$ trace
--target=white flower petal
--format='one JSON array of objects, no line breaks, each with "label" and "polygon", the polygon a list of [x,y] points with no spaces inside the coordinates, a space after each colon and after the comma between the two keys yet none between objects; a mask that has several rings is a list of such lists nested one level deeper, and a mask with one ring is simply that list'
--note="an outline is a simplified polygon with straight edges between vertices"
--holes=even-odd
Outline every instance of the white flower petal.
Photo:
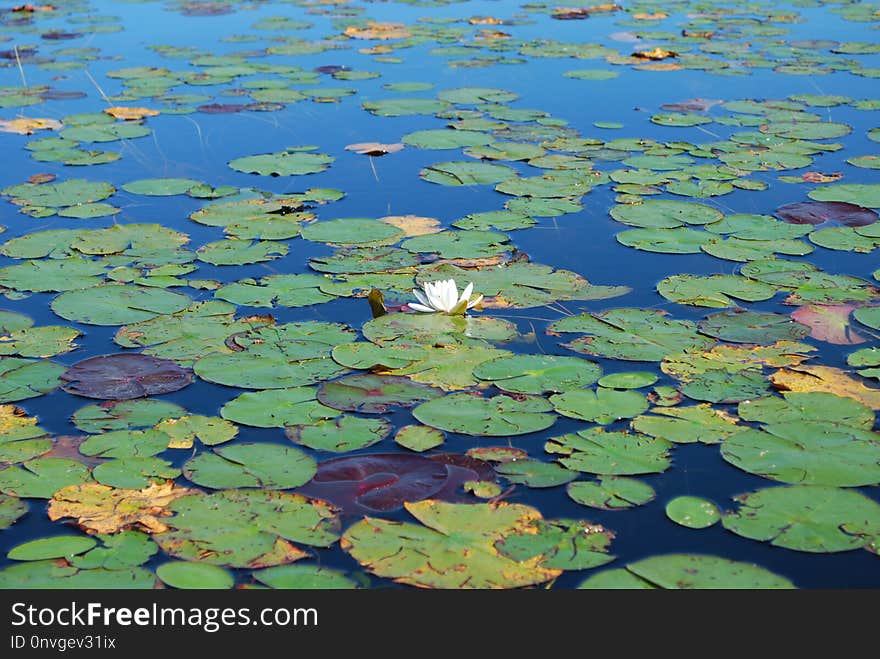
[{"label": "white flower petal", "polygon": [[419,312],[428,313],[433,313],[438,310],[416,303],[411,302],[406,305],[411,309]]},{"label": "white flower petal", "polygon": [[427,297],[420,291],[416,289],[413,289],[413,294],[422,305],[430,307],[430,303]]},{"label": "white flower petal", "polygon": [[478,295],[468,302],[467,308],[469,309],[472,308],[478,304],[482,301],[484,296],[482,295]]},{"label": "white flower petal", "polygon": [[469,282],[462,293],[458,301],[459,303],[465,300],[469,300],[473,290],[473,283]]}]

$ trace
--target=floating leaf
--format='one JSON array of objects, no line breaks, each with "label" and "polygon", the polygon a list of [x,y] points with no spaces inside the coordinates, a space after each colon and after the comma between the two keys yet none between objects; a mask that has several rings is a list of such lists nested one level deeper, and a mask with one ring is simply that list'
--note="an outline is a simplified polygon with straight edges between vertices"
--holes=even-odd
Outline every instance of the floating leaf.
[{"label": "floating leaf", "polygon": [[323,405],[316,400],[316,389],[309,387],[296,387],[288,389],[273,389],[262,391],[245,393],[230,401],[221,408],[221,415],[224,419],[245,425],[260,427],[284,427],[302,424],[309,424],[322,419],[334,418],[338,415],[338,411]]},{"label": "floating leaf", "polygon": [[635,418],[631,423],[632,428],[639,432],[674,443],[688,443],[701,442],[705,444],[714,444],[719,443],[744,430],[744,426],[737,426],[735,417],[722,410],[714,409],[708,403],[687,407],[654,407],[649,411],[654,415],[642,415]]},{"label": "floating leaf", "polygon": [[497,473],[513,483],[523,484],[529,487],[538,488],[553,487],[567,483],[578,477],[578,473],[569,470],[557,464],[528,459],[500,463],[494,468]]},{"label": "floating leaf", "polygon": [[789,580],[756,565],[713,556],[690,554],[672,554],[648,558],[629,564],[624,568],[604,571],[592,576],[578,587],[584,589],[651,589],[655,588],[672,589],[793,589],[793,585]]},{"label": "floating leaf", "polygon": [[840,369],[824,366],[806,366],[802,365],[797,367],[782,369],[770,375],[770,379],[776,387],[786,391],[825,392],[852,398],[874,409],[880,409],[880,390],[870,388],[850,377]]},{"label": "floating leaf", "polygon": [[646,504],[653,500],[656,495],[654,489],[649,485],[638,480],[624,477],[608,476],[595,481],[578,481],[570,483],[566,489],[568,496],[576,502],[589,507],[605,510],[622,510]]},{"label": "floating leaf", "polygon": [[444,488],[449,478],[449,469],[443,464],[421,456],[397,453],[393,454],[375,454],[335,458],[319,464],[317,475],[300,491],[325,499],[347,511],[359,512],[368,511],[389,511],[398,509],[407,501],[417,501],[430,497]]},{"label": "floating leaf", "polygon": [[14,560],[25,561],[33,561],[58,558],[70,558],[76,555],[81,554],[95,547],[97,543],[94,539],[84,536],[53,536],[29,541],[15,546],[8,552],[7,557]]},{"label": "floating leaf", "polygon": [[40,396],[53,390],[61,384],[60,379],[65,370],[62,365],[49,361],[24,359],[13,357],[0,357],[0,403],[13,402]]},{"label": "floating leaf", "polygon": [[651,473],[659,473],[666,470],[671,464],[669,450],[672,445],[665,440],[653,438],[643,435],[617,431],[612,432],[597,428],[590,428],[579,432],[552,438],[544,447],[549,452],[566,456],[558,460],[567,468],[588,473],[604,475],[633,475]]},{"label": "floating leaf", "polygon": [[463,393],[447,395],[421,404],[413,410],[413,416],[423,424],[446,431],[478,436],[505,436],[526,434],[549,428],[555,421],[555,416],[547,413],[554,409],[548,401],[535,397],[514,398],[506,395],[500,395],[489,398]]},{"label": "floating leaf", "polygon": [[777,291],[774,287],[736,275],[712,275],[708,276],[686,275],[673,275],[662,280],[657,286],[658,293],[667,299],[676,303],[702,307],[721,308],[735,305],[731,298],[751,302],[766,300],[774,296]]},{"label": "floating leaf", "polygon": [[253,490],[225,490],[208,495],[194,494],[177,499],[167,507],[172,517],[163,517],[167,530],[154,535],[154,539],[163,551],[176,558],[221,566],[259,568],[290,563],[304,557],[306,553],[291,543],[299,543],[323,547],[332,545],[338,537],[339,521],[329,504],[299,495],[282,492]]},{"label": "floating leaf", "polygon": [[337,418],[317,421],[308,425],[296,425],[287,427],[284,432],[292,441],[316,450],[323,450],[335,452],[345,452],[368,447],[384,439],[391,431],[391,424],[385,419],[362,418],[351,415],[343,415]]},{"label": "floating leaf", "polygon": [[227,589],[232,587],[234,583],[234,577],[227,571],[214,565],[182,561],[173,561],[160,565],[156,570],[157,576],[167,585],[180,589]]},{"label": "floating leaf", "polygon": [[541,515],[536,509],[519,504],[454,504],[427,500],[421,502],[405,504],[407,509],[423,526],[410,523],[392,522],[368,517],[349,528],[342,537],[342,547],[372,573],[410,585],[439,588],[508,588],[539,584],[556,577],[561,570],[542,567],[543,553],[520,561],[509,559],[496,549],[497,543],[514,534],[534,528]]},{"label": "floating leaf", "polygon": [[311,153],[300,151],[283,151],[281,152],[243,157],[232,160],[228,165],[234,170],[247,173],[276,176],[285,176],[302,175],[320,172],[326,170],[335,159],[329,155],[318,153]]},{"label": "floating leaf", "polygon": [[518,355],[507,357],[503,357],[479,364],[473,374],[482,380],[487,380],[503,391],[524,394],[541,394],[549,392],[563,392],[593,384],[601,374],[601,368],[595,363],[579,358],[548,355]]},{"label": "floating leaf", "polygon": [[880,184],[838,184],[820,187],[810,191],[808,195],[811,199],[824,202],[844,202],[868,208],[880,208]]},{"label": "floating leaf", "polygon": [[697,529],[707,528],[715,524],[721,517],[720,513],[717,508],[711,501],[693,496],[679,496],[669,501],[665,509],[666,515],[673,521],[688,528]]},{"label": "floating leaf", "polygon": [[68,320],[95,325],[123,325],[147,320],[163,314],[169,314],[182,310],[192,302],[188,296],[158,288],[119,284],[104,284],[79,290],[71,290],[61,294],[52,301],[51,308],[58,315]]},{"label": "floating leaf", "polygon": [[810,336],[816,339],[839,345],[853,345],[862,343],[866,340],[852,329],[848,319],[851,312],[856,308],[852,305],[807,305],[799,308],[790,315],[793,319],[811,328]]},{"label": "floating leaf", "polygon": [[61,376],[63,390],[85,397],[107,399],[129,399],[173,392],[183,388],[192,382],[192,373],[171,361],[146,355],[132,354],[111,354],[92,358],[79,362],[65,371]]},{"label": "floating leaf", "polygon": [[357,582],[344,576],[342,572],[314,565],[288,564],[263,569],[253,572],[254,578],[261,583],[275,589],[291,589],[302,590],[331,589],[336,590],[357,588]]},{"label": "floating leaf", "polygon": [[255,487],[267,489],[290,489],[305,484],[315,474],[316,464],[310,457],[296,449],[268,443],[238,443],[214,449],[214,453],[200,453],[186,462],[183,467],[185,476],[195,484],[216,489]]},{"label": "floating leaf", "polygon": [[129,193],[150,196],[168,196],[184,194],[194,187],[201,184],[200,182],[192,179],[178,178],[158,178],[154,179],[142,179],[123,184],[122,189]]},{"label": "floating leaf", "polygon": [[56,491],[68,485],[72,485],[89,481],[91,477],[87,467],[79,461],[63,458],[55,458],[47,457],[33,459],[16,466],[10,466],[0,470],[0,493],[16,496],[22,498],[39,498],[50,499]]},{"label": "floating leaf", "polygon": [[638,361],[659,361],[669,353],[702,349],[711,345],[713,341],[696,333],[696,325],[690,321],[669,319],[664,312],[635,309],[615,309],[593,314],[582,314],[553,322],[549,327],[551,331],[564,333],[575,332],[587,335],[563,345],[571,349],[584,354]]},{"label": "floating leaf", "polygon": [[409,407],[441,395],[441,391],[427,385],[414,382],[406,378],[383,375],[367,374],[357,374],[322,384],[318,392],[317,398],[323,404],[333,408],[345,411],[371,413],[383,413],[394,407]]},{"label": "floating leaf", "polygon": [[516,170],[504,165],[488,163],[465,161],[447,161],[432,165],[421,170],[419,174],[423,180],[448,186],[484,185],[501,182],[516,176]]},{"label": "floating leaf", "polygon": [[875,540],[877,531],[880,527],[880,504],[855,491],[819,485],[793,485],[763,489],[734,497],[740,508],[724,515],[722,521],[725,528],[741,536],[797,551],[816,553],[832,553],[868,547]]},{"label": "floating leaf", "polygon": [[827,222],[834,222],[849,227],[869,225],[877,221],[880,216],[873,210],[851,203],[839,201],[811,201],[788,204],[780,207],[775,211],[775,215],[784,221],[794,224],[801,224],[818,225]]},{"label": "floating leaf", "polygon": [[443,432],[439,430],[425,426],[415,425],[408,425],[399,429],[394,438],[396,443],[408,449],[418,452],[423,452],[439,446],[443,444],[445,440],[445,436]]},{"label": "floating leaf", "polygon": [[794,341],[805,337],[809,332],[808,326],[783,314],[738,309],[711,314],[699,322],[698,326],[701,333],[729,342],[742,343],[768,344],[783,340]]},{"label": "floating leaf", "polygon": [[16,521],[26,514],[28,510],[28,506],[17,498],[13,496],[9,496],[4,494],[0,494],[0,530],[6,529],[13,525]]},{"label": "floating leaf", "polygon": [[114,488],[96,483],[87,483],[59,488],[51,498],[48,511],[49,519],[54,520],[67,517],[74,518],[81,528],[96,533],[113,533],[129,528],[141,529],[151,533],[157,533],[168,529],[161,519],[169,515],[168,507],[175,499],[191,494],[193,490],[178,486],[171,481],[154,483],[143,489]]},{"label": "floating leaf", "polygon": [[550,401],[558,413],[568,417],[606,425],[621,419],[635,417],[648,409],[648,403],[645,397],[638,392],[627,390],[614,390],[600,387],[596,390],[570,390],[564,393],[551,396]]}]

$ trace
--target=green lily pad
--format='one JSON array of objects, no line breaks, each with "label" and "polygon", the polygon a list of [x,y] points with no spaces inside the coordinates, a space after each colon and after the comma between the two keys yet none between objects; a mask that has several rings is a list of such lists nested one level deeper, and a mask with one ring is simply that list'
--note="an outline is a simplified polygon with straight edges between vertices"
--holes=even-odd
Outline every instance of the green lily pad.
[{"label": "green lily pad", "polygon": [[343,415],[336,418],[317,421],[307,425],[293,425],[286,428],[285,433],[292,441],[315,450],[323,450],[335,452],[345,452],[368,447],[382,441],[390,434],[392,426],[385,418],[366,418],[349,415]]},{"label": "green lily pad", "polygon": [[434,164],[421,170],[419,174],[422,179],[429,182],[449,186],[481,185],[498,183],[516,176],[516,170],[505,165],[468,161],[447,161]]},{"label": "green lily pad", "polygon": [[28,506],[17,497],[0,494],[0,530],[7,529],[28,512]]},{"label": "green lily pad", "polygon": [[327,568],[314,565],[290,564],[292,565],[281,565],[263,569],[253,572],[254,578],[261,583],[275,589],[313,590],[318,589],[352,589],[358,586],[357,582],[348,578],[341,572]]},{"label": "green lily pad", "polygon": [[215,265],[244,265],[270,261],[286,255],[288,251],[287,245],[271,241],[252,241],[233,239],[227,239],[205,244],[197,250],[197,260]]},{"label": "green lily pad", "polygon": [[77,346],[72,342],[80,335],[79,331],[73,328],[61,326],[43,326],[22,329],[14,331],[4,336],[0,335],[0,355],[11,355],[23,357],[49,357],[68,352]]},{"label": "green lily pad", "polygon": [[154,589],[156,577],[151,571],[138,567],[115,569],[98,568],[94,569],[81,569],[54,559],[12,565],[0,571],[0,589],[61,589],[65,590],[84,589]]},{"label": "green lily pad", "polygon": [[98,534],[94,535],[102,544],[82,554],[67,559],[73,566],[83,569],[91,569],[102,568],[111,569],[130,568],[144,564],[159,550],[148,534],[137,531],[127,530],[112,535],[104,534]]},{"label": "green lily pad", "polygon": [[92,473],[95,480],[99,483],[113,487],[137,489],[148,487],[152,482],[178,478],[181,473],[180,469],[172,466],[170,462],[151,456],[145,457],[128,457],[109,460],[95,466]]},{"label": "green lily pad", "polygon": [[22,498],[35,498],[50,499],[56,491],[66,486],[84,483],[91,479],[88,467],[77,461],[64,458],[37,458],[23,463],[17,466],[10,466],[0,470],[0,493],[16,496]]},{"label": "green lily pad", "polygon": [[647,200],[641,204],[631,205],[618,205],[611,209],[610,214],[616,221],[632,226],[646,228],[674,228],[689,225],[707,225],[721,220],[724,216],[721,212],[709,206],[702,204],[669,200]]},{"label": "green lily pad", "polygon": [[505,436],[526,434],[543,430],[553,425],[556,416],[547,413],[552,410],[552,405],[546,400],[535,397],[523,397],[519,399],[504,395],[500,395],[489,398],[464,393],[447,395],[421,404],[413,410],[413,416],[423,424],[450,432],[481,436]]},{"label": "green lily pad", "polygon": [[445,110],[450,104],[442,100],[426,98],[392,98],[366,102],[362,104],[363,108],[375,115],[386,117],[392,117],[425,114],[433,114]]},{"label": "green lily pad", "polygon": [[567,483],[577,478],[579,474],[563,467],[558,464],[526,459],[522,460],[503,462],[495,466],[495,472],[504,477],[511,482],[525,485],[529,487],[540,488],[553,487]]},{"label": "green lily pad", "polygon": [[502,555],[522,561],[542,556],[541,564],[546,567],[564,570],[581,570],[597,567],[612,561],[615,557],[607,552],[614,534],[602,527],[583,520],[557,519],[559,520],[539,520],[536,524],[536,531],[524,531],[507,537],[495,545]]},{"label": "green lily pad", "polygon": [[197,494],[180,497],[169,504],[168,509],[174,516],[162,518],[169,530],[152,536],[160,548],[173,557],[183,560],[232,567],[267,567],[288,563],[303,557],[306,553],[291,543],[299,543],[321,547],[331,546],[338,538],[339,521],[329,504],[299,495],[273,491],[251,490],[224,490],[209,495]]},{"label": "green lily pad", "polygon": [[44,261],[30,261],[17,265],[0,268],[0,285],[20,291],[35,292],[59,292],[92,287],[103,283],[106,270],[105,264],[74,257]]},{"label": "green lily pad", "polygon": [[230,589],[234,583],[234,576],[227,571],[214,565],[183,561],[172,561],[158,566],[155,573],[165,584],[177,589]]},{"label": "green lily pad", "polygon": [[445,440],[445,434],[438,429],[419,425],[408,425],[399,429],[394,438],[396,443],[410,450],[418,452],[423,452],[439,446],[443,444]]},{"label": "green lily pad", "polygon": [[132,181],[123,185],[122,189],[129,193],[150,196],[168,196],[185,194],[192,188],[200,184],[200,182],[192,179],[180,178],[151,178]]},{"label": "green lily pad", "polygon": [[474,375],[482,380],[489,381],[503,391],[512,393],[533,394],[541,394],[551,392],[563,392],[594,384],[601,374],[601,367],[594,363],[580,358],[549,355],[515,355],[481,363],[474,371]]},{"label": "green lily pad", "polygon": [[676,228],[651,228],[627,230],[616,234],[616,240],[623,245],[650,252],[676,254],[696,254],[700,252],[710,239],[710,235],[705,232],[683,227]]},{"label": "green lily pad", "polygon": [[721,515],[717,507],[711,501],[693,496],[679,496],[669,501],[665,509],[666,515],[673,521],[688,528],[701,529],[710,527],[720,520]]},{"label": "green lily pad", "polygon": [[288,176],[312,174],[326,170],[335,159],[331,156],[319,153],[311,153],[300,151],[284,151],[280,152],[243,157],[232,160],[228,163],[231,168],[237,171],[268,176]]},{"label": "green lily pad", "polygon": [[629,564],[624,568],[609,570],[594,575],[580,585],[581,589],[729,589],[753,590],[758,589],[791,589],[795,586],[787,579],[756,565],[713,556],[690,554],[672,554],[648,558]]},{"label": "green lily pad", "polygon": [[404,235],[404,231],[398,227],[376,220],[365,218],[345,218],[333,220],[317,222],[304,227],[301,232],[302,237],[307,240],[335,245],[352,245],[371,244],[376,245],[396,242]]},{"label": "green lily pad", "polygon": [[684,407],[654,407],[650,411],[653,415],[641,415],[632,420],[631,426],[636,431],[674,443],[692,443],[717,444],[742,431],[745,427],[736,425],[736,418],[721,410],[714,409],[708,403],[694,406]]},{"label": "green lily pad", "polygon": [[635,417],[648,409],[648,403],[644,395],[635,391],[607,389],[601,387],[594,391],[589,389],[570,390],[564,393],[551,396],[550,400],[556,411],[564,416],[605,425],[612,423],[620,419]]},{"label": "green lily pad", "polygon": [[495,547],[499,542],[521,530],[531,530],[542,516],[536,509],[520,504],[457,504],[427,500],[403,505],[422,525],[367,517],[351,526],[342,537],[342,547],[368,570],[378,576],[391,578],[400,583],[437,588],[509,588],[539,584],[554,578],[560,570],[542,567],[543,553],[521,560],[508,558]]},{"label": "green lily pad", "polygon": [[192,302],[188,296],[168,290],[140,286],[117,284],[103,284],[84,289],[64,292],[52,301],[51,308],[58,315],[68,320],[95,325],[122,325],[147,320],[163,314],[169,314],[182,310]]},{"label": "green lily pad", "polygon": [[95,540],[86,536],[53,536],[29,541],[15,546],[8,552],[7,557],[14,560],[25,561],[33,561],[60,558],[68,558],[85,552],[98,545]]},{"label": "green lily pad", "polygon": [[636,361],[660,361],[669,353],[704,349],[713,344],[712,340],[697,333],[695,324],[691,321],[668,319],[664,312],[622,308],[593,314],[582,314],[555,321],[548,326],[551,331],[565,333],[582,333],[586,335],[563,345],[570,349],[584,354]]},{"label": "green lily pad", "polygon": [[290,426],[313,423],[322,419],[336,418],[338,411],[323,405],[316,400],[317,390],[311,387],[296,387],[288,389],[274,389],[245,393],[230,401],[221,408],[221,415],[224,419],[245,425],[265,428]]},{"label": "green lily pad", "polygon": [[724,514],[722,521],[725,528],[741,536],[797,551],[816,553],[833,553],[868,547],[875,542],[880,525],[880,504],[855,491],[819,485],[791,485],[764,489],[734,497],[739,504],[739,509]]},{"label": "green lily pad", "polygon": [[708,276],[686,275],[673,275],[662,280],[656,287],[660,295],[673,302],[686,305],[715,308],[722,308],[736,305],[731,298],[749,302],[762,301],[772,298],[776,293],[776,288],[738,275],[712,275]]},{"label": "green lily pad", "polygon": [[880,208],[880,184],[853,184],[835,184],[827,186],[822,186],[807,193],[810,198],[817,201],[837,201],[846,202],[869,208]]},{"label": "green lily pad", "polygon": [[441,395],[441,391],[427,385],[414,382],[406,378],[373,374],[356,374],[333,381],[324,383],[318,391],[318,400],[327,406],[344,411],[370,413],[383,413],[394,407],[409,407]]},{"label": "green lily pad", "polygon": [[795,341],[803,338],[810,333],[810,327],[794,321],[789,315],[738,309],[709,315],[697,324],[701,333],[729,342],[768,344],[783,340]]},{"label": "green lily pad", "polygon": [[647,504],[655,498],[656,494],[651,486],[639,480],[625,477],[613,476],[607,476],[594,481],[578,481],[570,483],[567,487],[566,491],[569,497],[578,503],[589,507],[604,510],[621,510]]},{"label": "green lily pad", "polygon": [[136,399],[105,403],[98,403],[85,406],[74,412],[71,420],[79,430],[89,433],[98,433],[115,430],[126,430],[151,427],[164,419],[180,417],[186,414],[186,410],[178,405],[173,403],[152,399]]},{"label": "green lily pad", "polygon": [[567,468],[588,473],[603,475],[633,475],[664,472],[671,464],[669,450],[673,445],[662,439],[654,438],[644,435],[618,431],[612,432],[597,428],[590,428],[582,431],[550,439],[544,449],[551,453],[564,455],[558,460]]},{"label": "green lily pad", "polygon": [[213,453],[200,453],[186,462],[183,468],[185,476],[195,484],[215,489],[256,487],[266,489],[288,489],[300,486],[309,481],[316,472],[317,466],[313,459],[297,449],[269,443],[238,443],[214,449]]},{"label": "green lily pad", "polygon": [[62,207],[68,207],[97,202],[109,197],[115,192],[115,188],[110,184],[105,182],[93,182],[82,179],[70,179],[56,183],[36,184],[29,183],[8,187],[2,190],[2,194],[12,197],[12,202],[20,206],[43,207],[57,208]]},{"label": "green lily pad", "polygon": [[619,373],[615,373],[604,376],[598,380],[599,386],[609,389],[637,389],[653,385],[657,382],[658,378],[657,374],[646,372],[623,372]]},{"label": "green lily pad", "polygon": [[268,276],[258,280],[246,279],[223,286],[215,292],[215,297],[238,305],[258,307],[301,307],[324,303],[334,299],[334,296],[328,295],[320,290],[320,286],[326,281],[323,277],[307,274],[281,274]]},{"label": "green lily pad", "polygon": [[436,130],[421,130],[404,135],[401,141],[406,144],[425,149],[451,149],[489,144],[494,140],[490,134],[484,132],[467,130],[438,129]]},{"label": "green lily pad", "polygon": [[62,365],[46,360],[33,360],[14,357],[0,357],[0,403],[12,402],[36,397],[52,391],[61,384],[60,378],[66,369]]}]

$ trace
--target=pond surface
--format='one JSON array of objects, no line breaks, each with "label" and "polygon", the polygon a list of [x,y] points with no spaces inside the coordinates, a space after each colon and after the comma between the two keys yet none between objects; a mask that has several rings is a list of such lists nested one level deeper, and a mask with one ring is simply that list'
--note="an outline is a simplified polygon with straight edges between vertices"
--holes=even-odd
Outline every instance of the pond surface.
[{"label": "pond surface", "polygon": [[[0,222],[5,228],[0,246],[0,587],[327,587],[880,588],[880,437],[875,427],[880,401],[880,258],[877,93],[880,4],[838,1],[698,3],[332,2],[62,2],[0,7]],[[426,283],[453,279],[455,284],[421,302],[441,309],[425,314],[405,306]]]}]

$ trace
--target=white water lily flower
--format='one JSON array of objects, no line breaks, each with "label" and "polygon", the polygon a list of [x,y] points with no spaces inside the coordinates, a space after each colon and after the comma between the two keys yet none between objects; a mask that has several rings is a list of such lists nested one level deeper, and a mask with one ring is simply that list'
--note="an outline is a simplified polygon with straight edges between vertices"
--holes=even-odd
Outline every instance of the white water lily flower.
[{"label": "white water lily flower", "polygon": [[468,283],[460,296],[454,279],[422,283],[422,290],[413,289],[413,293],[419,302],[415,303],[408,303],[408,307],[416,311],[427,313],[440,312],[453,315],[461,315],[478,304],[483,299],[483,295],[472,295],[473,283]]}]

